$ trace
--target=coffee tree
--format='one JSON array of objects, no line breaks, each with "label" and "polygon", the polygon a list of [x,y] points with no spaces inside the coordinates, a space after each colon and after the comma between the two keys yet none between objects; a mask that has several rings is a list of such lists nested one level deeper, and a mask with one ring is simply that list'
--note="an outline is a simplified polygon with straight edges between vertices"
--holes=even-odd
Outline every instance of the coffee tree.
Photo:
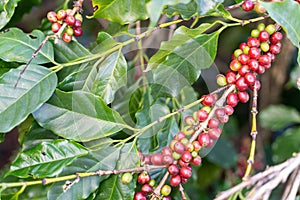
[{"label": "coffee tree", "polygon": [[[260,173],[254,174],[255,169],[259,169],[259,162],[255,162],[255,152],[258,141],[257,114],[262,125],[274,131],[300,121],[300,115],[295,109],[279,106],[270,107],[258,114],[259,97],[264,95],[259,90],[264,87],[261,79],[270,69],[288,40],[298,49],[300,38],[300,1],[289,0],[277,1],[261,1],[251,0],[230,2],[207,0],[175,1],[114,0],[110,1],[102,0],[63,2],[57,8],[44,13],[42,25],[27,33],[14,25],[15,16],[25,12],[21,9],[22,1],[11,0],[0,2],[1,12],[0,56],[1,60],[0,97],[0,130],[2,138],[14,128],[18,126],[18,140],[21,147],[10,164],[3,170],[0,186],[0,199],[126,199],[143,200],[194,199],[199,198],[191,188],[200,179],[199,170],[207,164],[205,158],[219,146],[215,159],[222,163],[222,157],[231,156],[231,148],[219,139],[235,131],[229,124],[234,113],[239,111],[238,104],[250,103],[249,120],[251,142],[241,147],[246,148],[247,160],[237,162],[239,172],[232,184],[218,188],[216,199],[269,199],[273,189],[283,182],[288,182],[281,195],[283,199],[295,199],[299,189],[300,157],[297,153],[299,130],[293,126],[288,137],[280,143],[291,142],[288,155],[289,159],[281,164],[270,167]],[[247,30],[247,36],[235,48],[227,59],[226,67],[215,67],[214,62],[219,53],[218,43],[222,33],[235,27]],[[80,38],[86,31],[84,24],[94,19],[109,23],[108,28],[97,33],[97,38],[89,44],[81,45]],[[293,80],[300,85],[296,68]],[[214,173],[213,168],[208,167],[205,173]],[[93,8],[92,13],[86,15],[89,5]],[[298,52],[296,62],[300,63],[300,56]],[[200,80],[206,87],[198,87]],[[213,75],[205,72],[215,69]],[[29,0],[31,6],[35,3]]]}]

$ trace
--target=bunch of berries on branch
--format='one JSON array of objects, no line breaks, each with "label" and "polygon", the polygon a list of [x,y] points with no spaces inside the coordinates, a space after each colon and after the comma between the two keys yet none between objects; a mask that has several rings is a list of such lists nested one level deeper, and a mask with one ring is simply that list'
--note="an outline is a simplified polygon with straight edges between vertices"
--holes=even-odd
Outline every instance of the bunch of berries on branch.
[{"label": "bunch of berries on branch", "polygon": [[76,13],[73,17],[71,9],[68,9],[66,10],[60,10],[57,12],[52,11],[48,12],[47,17],[47,18],[51,23],[52,21],[52,27],[51,27],[53,32],[56,33],[61,29],[64,23],[67,25],[64,31],[62,36],[62,40],[65,42],[69,42],[71,41],[73,36],[79,37],[81,36],[83,32],[81,27],[82,25],[82,21],[83,19],[81,13]]}]

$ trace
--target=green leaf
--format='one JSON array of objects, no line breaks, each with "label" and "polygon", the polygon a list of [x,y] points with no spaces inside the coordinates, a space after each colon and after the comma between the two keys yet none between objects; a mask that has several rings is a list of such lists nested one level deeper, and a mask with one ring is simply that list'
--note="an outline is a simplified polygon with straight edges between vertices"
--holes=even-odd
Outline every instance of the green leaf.
[{"label": "green leaf", "polygon": [[[17,28],[11,28],[7,32],[0,34],[0,58],[5,61],[10,62],[17,62],[26,63],[31,58],[33,54],[42,42],[45,36],[40,30],[34,30],[31,34],[26,34],[21,30]],[[40,50],[38,55],[33,59],[31,63],[36,64],[41,64],[50,62],[54,62],[54,56],[53,47],[50,42],[46,42],[46,44]]]},{"label": "green leaf", "polygon": [[2,60],[0,60],[0,76],[1,76],[5,73],[9,71],[11,69],[16,68],[20,66],[19,63],[10,62],[6,62]]},{"label": "green leaf", "polygon": [[237,157],[237,153],[232,144],[229,140],[221,138],[220,138],[212,150],[207,156],[207,159],[211,162],[220,166],[223,168],[227,169],[236,165]]},{"label": "green leaf", "polygon": [[175,5],[180,3],[182,4],[187,3],[191,0],[152,0],[148,2],[146,6],[147,6],[147,11],[150,18],[151,22],[150,26],[155,26],[156,22],[157,23],[162,12],[164,7],[168,5]]},{"label": "green leaf", "polygon": [[20,73],[24,66],[12,70],[3,75],[0,79],[0,132],[7,132],[26,119],[29,114],[33,112],[37,109],[45,102],[50,98],[57,84],[57,78],[55,73],[48,69],[44,67],[37,65],[31,64],[24,73],[21,78],[16,89],[15,85]]},{"label": "green leaf", "polygon": [[282,136],[278,137],[272,145],[273,154],[272,158],[275,163],[279,163],[284,161],[289,158],[292,157],[293,153],[295,153],[299,152],[300,140],[300,127],[296,127],[298,128],[292,128],[287,130]]},{"label": "green leaf", "polygon": [[283,105],[271,105],[260,112],[259,117],[259,121],[261,125],[262,126],[268,128],[273,131],[280,130],[291,124],[296,123],[300,123],[300,115],[298,111],[294,108]]},{"label": "green leaf", "polygon": [[107,106],[105,102],[100,98],[90,93],[82,91],[64,92],[56,90],[52,98],[33,114],[35,118],[41,126],[52,131],[59,136],[77,141],[88,141],[109,136],[123,129],[126,125],[118,113]]},{"label": "green leaf", "polygon": [[78,157],[82,156],[87,154],[88,152],[84,147],[77,143],[72,141],[64,140],[56,140],[52,142],[43,142],[34,148],[26,151],[22,152],[18,157],[12,164],[8,173],[8,175],[13,175],[22,178],[26,178],[32,176],[36,178],[51,177],[57,175],[62,171],[64,167],[72,163],[72,161]]},{"label": "green leaf", "polygon": [[[73,184],[68,190],[64,191],[63,190],[63,186],[66,182],[59,182],[54,184],[48,192],[48,199],[55,200],[61,200],[72,199],[81,200],[85,199],[99,187],[99,183],[106,178],[108,177],[106,176],[93,176],[89,177],[81,178],[79,182]],[[66,166],[60,176],[74,174],[80,172],[88,172],[97,165],[98,165],[99,161],[99,160],[95,158],[90,154],[86,155],[88,156],[85,156],[78,158],[73,161],[72,165]]]},{"label": "green leaf", "polygon": [[[97,197],[95,198],[98,199],[113,200],[117,199],[128,200],[132,200],[134,195],[135,182],[133,180],[131,183],[127,184],[123,184],[121,180],[122,174],[117,174],[119,175],[113,175],[102,183],[101,184],[99,188],[99,192]],[[139,158],[136,147],[134,143],[129,143],[124,145],[120,153],[120,156],[117,165],[117,169],[131,169],[138,166],[139,164]]]},{"label": "green leaf", "polygon": [[[276,21],[277,23],[281,25],[286,32],[288,37],[295,46],[299,49],[300,35],[300,23],[299,19],[300,15],[300,5],[296,1],[290,0],[285,0],[281,2],[276,2],[268,3],[260,1],[259,2],[265,7],[272,19]],[[298,64],[300,64],[300,53],[298,53]]]},{"label": "green leaf", "polygon": [[147,18],[147,15],[145,5],[145,0],[92,0],[92,4],[94,8],[94,15],[91,17],[98,18],[103,18],[113,22],[116,22],[122,24],[126,24],[137,21],[138,20],[143,20]]},{"label": "green leaf", "polygon": [[160,85],[167,89],[168,93],[175,97],[179,94],[180,90],[186,86],[194,83],[199,77],[202,69],[209,68],[212,64],[215,58],[217,49],[218,38],[219,34],[218,32],[215,32],[211,34],[203,34],[191,39],[187,41],[183,44],[175,48],[173,52],[166,58],[166,60],[159,64],[157,68],[153,72],[153,78],[155,83]]},{"label": "green leaf", "polygon": [[215,8],[220,4],[223,3],[224,0],[195,0],[195,1],[198,5],[198,14],[201,15],[199,16],[204,15],[208,13]]},{"label": "green leaf", "polygon": [[10,20],[14,13],[15,9],[16,8],[18,3],[21,0],[10,0],[6,1],[2,0],[1,2],[0,0],[0,29],[2,29]]},{"label": "green leaf", "polygon": [[164,11],[168,17],[172,17],[172,16],[180,14],[183,19],[187,20],[191,18],[191,17],[197,13],[197,4],[193,1],[189,1],[191,2],[184,4],[186,3],[181,3],[171,6],[167,6],[164,10]]}]

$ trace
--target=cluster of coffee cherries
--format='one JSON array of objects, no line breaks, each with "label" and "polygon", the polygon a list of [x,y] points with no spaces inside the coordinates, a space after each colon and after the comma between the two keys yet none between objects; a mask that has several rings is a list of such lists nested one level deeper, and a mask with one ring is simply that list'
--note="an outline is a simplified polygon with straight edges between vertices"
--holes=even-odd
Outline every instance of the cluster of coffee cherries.
[{"label": "cluster of coffee cherries", "polygon": [[83,32],[81,27],[82,25],[82,21],[83,19],[81,13],[76,13],[73,17],[72,13],[71,15],[72,11],[71,9],[66,9],[68,10],[60,10],[56,12],[52,11],[48,12],[47,14],[47,18],[51,23],[52,21],[52,25],[51,27],[53,32],[56,33],[60,30],[63,24],[66,22],[67,26],[62,36],[62,40],[65,42],[69,42],[71,41],[73,36],[79,37],[81,36]]},{"label": "cluster of coffee cherries", "polygon": [[248,88],[253,89],[255,84],[257,90],[261,89],[260,88],[260,82],[256,78],[256,74],[263,74],[265,70],[271,68],[271,62],[273,62],[277,54],[280,53],[281,46],[282,34],[276,31],[275,25],[271,24],[266,26],[262,23],[257,26],[257,29],[252,30],[251,37],[248,38],[247,43],[241,43],[238,49],[235,50],[232,56],[232,60],[230,64],[230,70],[226,72],[226,76],[219,74],[217,77],[217,82],[220,86],[224,86],[228,84],[235,84],[237,91],[230,93],[227,97],[227,105],[234,107],[240,102],[245,103],[249,100],[249,95],[247,91]]},{"label": "cluster of coffee cherries", "polygon": [[[258,13],[265,13],[266,11],[264,7],[256,1],[250,0],[247,0],[243,1],[242,5],[242,9],[247,12],[252,11],[250,10],[254,10]],[[271,0],[268,2],[282,2],[282,0]],[[297,2],[300,4],[300,0],[294,0]]]}]

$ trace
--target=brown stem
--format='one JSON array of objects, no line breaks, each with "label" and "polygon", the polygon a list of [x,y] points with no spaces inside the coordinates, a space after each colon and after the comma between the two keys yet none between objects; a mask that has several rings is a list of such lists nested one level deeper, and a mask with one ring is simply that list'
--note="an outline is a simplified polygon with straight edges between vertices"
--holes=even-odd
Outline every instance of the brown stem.
[{"label": "brown stem", "polygon": [[186,200],[187,199],[184,192],[184,189],[181,183],[179,186],[179,190],[181,194],[182,200]]}]

